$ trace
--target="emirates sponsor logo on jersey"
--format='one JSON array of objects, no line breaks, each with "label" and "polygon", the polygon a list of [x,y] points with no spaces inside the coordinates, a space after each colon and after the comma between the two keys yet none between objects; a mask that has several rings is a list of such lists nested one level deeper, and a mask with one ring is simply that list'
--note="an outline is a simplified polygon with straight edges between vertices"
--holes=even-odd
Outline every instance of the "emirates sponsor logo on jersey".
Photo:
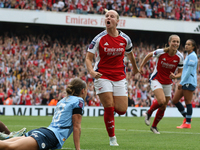
[{"label": "emirates sponsor logo on jersey", "polygon": [[123,52],[124,50],[124,48],[104,48],[104,52]]},{"label": "emirates sponsor logo on jersey", "polygon": [[161,64],[163,68],[165,68],[172,69],[176,67],[176,65],[172,64],[166,63],[163,61],[161,61]]},{"label": "emirates sponsor logo on jersey", "polygon": [[124,53],[124,48],[108,48],[104,47],[104,52],[106,52],[108,56],[109,55],[121,55],[122,53],[123,51]]}]

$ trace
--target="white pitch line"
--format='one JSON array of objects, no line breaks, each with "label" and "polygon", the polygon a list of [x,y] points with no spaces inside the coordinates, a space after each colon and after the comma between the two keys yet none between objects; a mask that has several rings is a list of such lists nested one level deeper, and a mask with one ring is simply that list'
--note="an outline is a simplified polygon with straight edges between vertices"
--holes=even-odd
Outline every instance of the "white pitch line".
[{"label": "white pitch line", "polygon": [[[178,132],[164,131],[159,131],[162,133],[175,134],[173,133],[180,134],[194,134],[199,135],[200,133],[186,132]],[[122,131],[126,131],[141,132],[152,132],[149,130],[141,130],[127,129],[116,129],[114,130]],[[87,129],[92,130],[90,129],[95,130],[105,130],[105,128],[81,128],[83,129]],[[29,127],[34,128],[32,127],[36,128],[40,128],[42,126],[26,126],[26,128]],[[16,126],[20,126],[20,127],[23,125],[14,125]],[[186,130],[184,129],[176,129],[179,130]],[[13,126],[11,125],[6,125],[9,126]]]},{"label": "white pitch line", "polygon": [[[70,150],[75,150],[75,148],[60,148],[63,150],[67,150],[72,149]],[[88,149],[80,149],[83,150],[90,150]]]},{"label": "white pitch line", "polygon": [[[175,134],[173,133],[180,134],[195,134],[199,135],[200,133],[186,132],[178,132],[164,131],[159,131],[162,133],[167,133],[172,134],[170,133]],[[127,131],[140,132],[152,132],[149,130],[141,130],[127,129],[116,129],[114,130]],[[83,129],[87,129],[92,130],[90,129],[99,130],[103,130],[101,129],[106,130],[103,128],[81,128]],[[180,128],[179,130],[181,130]],[[183,128],[182,130],[184,130]]]}]

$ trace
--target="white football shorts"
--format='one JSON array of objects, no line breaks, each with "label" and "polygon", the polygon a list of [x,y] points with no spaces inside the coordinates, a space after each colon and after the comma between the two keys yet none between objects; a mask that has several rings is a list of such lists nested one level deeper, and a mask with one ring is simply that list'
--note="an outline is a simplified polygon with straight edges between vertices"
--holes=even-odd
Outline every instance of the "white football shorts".
[{"label": "white football shorts", "polygon": [[163,89],[164,93],[166,97],[171,97],[171,94],[172,84],[168,84],[166,85],[162,84],[157,80],[151,80],[151,85],[150,83],[151,87],[152,92],[153,91],[160,88]]},{"label": "white football shorts", "polygon": [[113,81],[106,79],[98,78],[100,79],[95,79],[94,81],[94,85],[96,92],[96,94],[99,94],[107,92],[113,92],[113,96],[128,96],[127,83],[126,79],[125,79],[118,81]]}]

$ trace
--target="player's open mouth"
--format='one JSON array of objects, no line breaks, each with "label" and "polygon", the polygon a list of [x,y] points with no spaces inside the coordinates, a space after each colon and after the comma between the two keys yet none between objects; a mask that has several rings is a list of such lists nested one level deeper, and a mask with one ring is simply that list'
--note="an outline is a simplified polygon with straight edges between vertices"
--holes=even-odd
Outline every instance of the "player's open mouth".
[{"label": "player's open mouth", "polygon": [[110,21],[107,21],[107,24],[110,24]]}]

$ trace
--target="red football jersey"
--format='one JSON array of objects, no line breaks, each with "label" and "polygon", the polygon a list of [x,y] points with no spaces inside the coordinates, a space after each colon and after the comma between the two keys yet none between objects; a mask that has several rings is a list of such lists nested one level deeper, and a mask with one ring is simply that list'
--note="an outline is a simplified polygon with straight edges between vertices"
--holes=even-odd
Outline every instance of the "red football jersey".
[{"label": "red football jersey", "polygon": [[115,37],[110,36],[107,32],[106,30],[96,36],[92,41],[88,49],[88,51],[94,54],[96,54],[96,60],[94,68],[94,70],[99,72],[102,74],[101,78],[108,79],[114,81],[118,81],[123,79],[126,78],[125,70],[124,57],[124,53],[130,53],[132,50],[132,43],[130,38],[124,33],[120,31],[119,32],[119,36]]},{"label": "red football jersey", "polygon": [[159,49],[155,51],[154,52],[153,56],[158,58],[157,59],[156,65],[152,74],[151,75],[150,80],[154,80],[156,79],[162,84],[171,84],[172,82],[172,81],[169,77],[172,71],[173,74],[177,68],[183,68],[183,62],[184,58],[182,54],[178,51],[177,52],[174,56],[169,56],[167,52],[166,54],[163,50],[164,49]]}]

